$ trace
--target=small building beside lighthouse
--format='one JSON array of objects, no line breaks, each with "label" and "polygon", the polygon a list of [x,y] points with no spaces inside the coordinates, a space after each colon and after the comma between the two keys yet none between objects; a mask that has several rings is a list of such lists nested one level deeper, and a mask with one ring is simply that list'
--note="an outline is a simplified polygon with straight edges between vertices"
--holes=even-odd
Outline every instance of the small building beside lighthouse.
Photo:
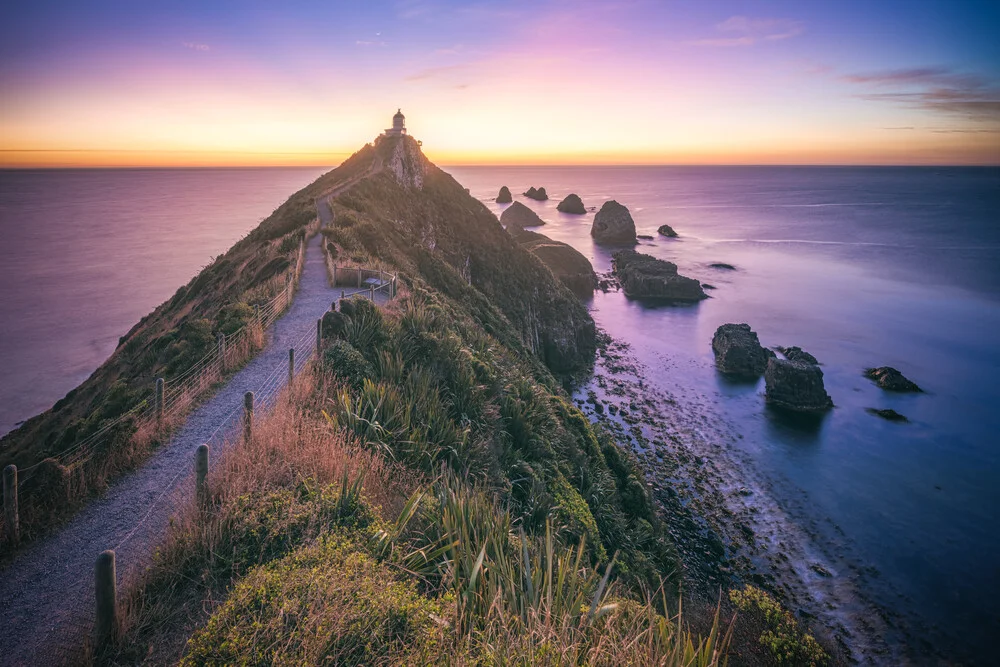
[{"label": "small building beside lighthouse", "polygon": [[406,135],[407,133],[405,126],[405,117],[401,112],[398,108],[396,115],[394,113],[392,127],[385,130],[385,135],[390,136],[397,136]]}]

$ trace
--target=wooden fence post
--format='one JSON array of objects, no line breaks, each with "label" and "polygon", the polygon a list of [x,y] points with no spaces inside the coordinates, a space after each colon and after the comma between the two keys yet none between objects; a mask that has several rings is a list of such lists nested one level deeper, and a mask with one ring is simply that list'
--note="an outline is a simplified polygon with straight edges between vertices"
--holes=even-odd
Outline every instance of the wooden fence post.
[{"label": "wooden fence post", "polygon": [[199,506],[203,506],[207,500],[207,492],[206,481],[209,465],[209,446],[206,444],[200,444],[196,451],[195,463],[196,481],[196,498]]},{"label": "wooden fence post", "polygon": [[96,621],[95,630],[96,640],[98,645],[102,644],[109,640],[115,631],[117,618],[116,573],[115,554],[114,550],[106,550],[99,555],[96,562],[95,573]]},{"label": "wooden fence post", "polygon": [[254,394],[251,390],[245,393],[244,400],[244,442],[247,446],[251,443],[252,439],[254,404]]},{"label": "wooden fence post", "polygon": [[4,514],[5,518],[7,538],[11,544],[16,545],[19,541],[18,481],[17,468],[13,463],[4,467],[3,483]]},{"label": "wooden fence post", "polygon": [[156,416],[158,423],[162,423],[164,415],[164,378],[157,378],[155,386],[155,404]]},{"label": "wooden fence post", "polygon": [[288,385],[291,386],[294,380],[294,348],[289,348],[288,376]]}]

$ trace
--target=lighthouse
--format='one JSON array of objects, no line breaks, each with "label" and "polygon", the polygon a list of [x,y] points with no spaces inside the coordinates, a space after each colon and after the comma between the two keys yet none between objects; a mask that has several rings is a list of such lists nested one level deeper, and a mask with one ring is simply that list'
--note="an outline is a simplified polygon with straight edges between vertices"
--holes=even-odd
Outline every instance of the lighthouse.
[{"label": "lighthouse", "polygon": [[405,121],[405,116],[401,113],[401,109],[398,109],[392,120],[392,127],[385,130],[385,135],[390,136],[398,136],[406,134]]}]

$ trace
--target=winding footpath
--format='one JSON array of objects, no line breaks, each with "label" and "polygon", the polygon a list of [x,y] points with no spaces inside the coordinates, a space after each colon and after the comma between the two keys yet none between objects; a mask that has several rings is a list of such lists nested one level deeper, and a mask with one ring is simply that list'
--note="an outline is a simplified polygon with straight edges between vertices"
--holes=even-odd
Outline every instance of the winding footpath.
[{"label": "winding footpath", "polygon": [[[0,665],[51,665],[69,658],[92,627],[94,616],[94,569],[97,556],[106,549],[115,549],[119,587],[129,577],[143,571],[166,532],[174,512],[192,497],[194,452],[201,443],[213,442],[213,461],[218,459],[218,446],[240,426],[244,395],[247,390],[272,395],[287,383],[288,349],[295,346],[297,359],[304,360],[315,348],[316,322],[341,294],[329,286],[321,245],[322,235],[316,234],[307,244],[303,272],[292,304],[269,331],[265,348],[209,399],[192,411],[170,440],[140,468],[123,477],[99,498],[95,498],[60,529],[26,547],[0,575]],[[329,225],[331,216],[325,201],[353,184],[349,182],[316,202],[322,226]],[[375,295],[378,302],[384,302],[385,295]],[[267,407],[257,404],[257,415]]]}]

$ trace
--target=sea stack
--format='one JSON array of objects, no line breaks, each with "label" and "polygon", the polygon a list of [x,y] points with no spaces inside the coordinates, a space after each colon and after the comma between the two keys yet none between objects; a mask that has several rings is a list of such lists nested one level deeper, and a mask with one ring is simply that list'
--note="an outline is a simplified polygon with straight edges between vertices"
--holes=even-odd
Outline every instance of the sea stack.
[{"label": "sea stack", "polygon": [[529,198],[534,199],[538,201],[544,201],[548,200],[548,196],[544,187],[536,188],[531,186],[523,195]]},{"label": "sea stack", "polygon": [[668,225],[664,224],[659,227],[657,231],[661,235],[671,238],[676,238],[678,235],[676,231]]},{"label": "sea stack", "polygon": [[502,186],[495,200],[496,203],[510,203],[513,201],[511,192],[507,186]]},{"label": "sea stack", "polygon": [[626,295],[631,298],[642,298],[675,301],[692,302],[707,298],[698,280],[679,275],[675,264],[629,249],[613,253],[613,269]]},{"label": "sea stack", "polygon": [[767,403],[783,409],[799,412],[821,412],[833,408],[833,401],[825,390],[822,370],[816,365],[800,361],[792,361],[773,357],[768,360],[764,376],[766,386],[765,399]]},{"label": "sea stack", "polygon": [[905,377],[901,372],[894,368],[890,367],[866,368],[864,376],[872,380],[881,388],[888,391],[907,393],[916,393],[924,391],[918,385]]},{"label": "sea stack", "polygon": [[616,201],[610,200],[604,203],[595,216],[591,231],[591,235],[597,243],[605,245],[635,245],[637,241],[635,224],[627,208]]},{"label": "sea stack", "polygon": [[775,357],[774,352],[761,346],[756,333],[745,323],[736,324],[729,323],[719,326],[713,337],[712,346],[716,361],[716,367],[722,374],[749,379],[757,379],[766,370],[769,360]]},{"label": "sea stack", "polygon": [[545,224],[535,212],[520,202],[515,202],[503,212],[500,218],[500,222],[508,229],[522,229],[525,227],[540,226]]},{"label": "sea stack", "polygon": [[564,213],[576,214],[581,215],[586,213],[586,210],[580,197],[575,194],[570,194],[557,205],[557,210]]}]

